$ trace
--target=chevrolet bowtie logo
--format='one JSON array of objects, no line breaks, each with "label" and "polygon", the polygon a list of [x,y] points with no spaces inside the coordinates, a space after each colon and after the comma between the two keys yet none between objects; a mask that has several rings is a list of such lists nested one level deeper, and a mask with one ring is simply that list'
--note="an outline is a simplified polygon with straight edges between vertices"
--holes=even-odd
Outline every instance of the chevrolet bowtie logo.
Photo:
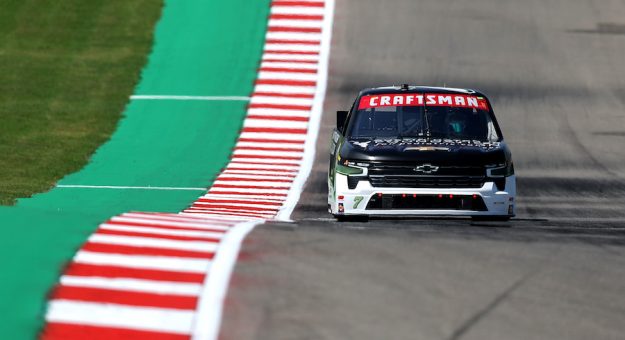
[{"label": "chevrolet bowtie logo", "polygon": [[424,164],[414,168],[414,171],[426,174],[429,174],[437,172],[439,168],[438,166],[434,166],[430,164]]}]

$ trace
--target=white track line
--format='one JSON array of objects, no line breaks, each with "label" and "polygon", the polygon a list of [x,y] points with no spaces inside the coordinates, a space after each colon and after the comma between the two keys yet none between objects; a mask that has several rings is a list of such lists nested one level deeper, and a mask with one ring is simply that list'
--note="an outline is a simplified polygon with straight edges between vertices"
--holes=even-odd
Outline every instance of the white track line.
[{"label": "white track line", "polygon": [[199,301],[192,336],[192,340],[213,340],[218,338],[221,321],[223,305],[232,272],[237,259],[242,242],[246,235],[257,225],[262,222],[249,222],[237,225],[226,235],[220,244],[220,248],[217,252],[212,264],[211,275],[207,275]]},{"label": "white track line", "polygon": [[276,116],[287,117],[306,117],[306,118],[310,116],[310,110],[292,110],[288,109],[268,108],[249,108],[248,111],[248,115]]},{"label": "white track line", "polygon": [[312,98],[295,98],[285,97],[265,96],[255,95],[250,102],[252,104],[272,104],[295,105],[302,105],[311,106],[314,101]]},{"label": "white track line", "polygon": [[256,92],[269,92],[291,94],[305,94],[309,95],[314,94],[315,90],[315,86],[302,86],[280,85],[258,84],[254,87]]},{"label": "white track line", "polygon": [[262,62],[261,63],[261,68],[264,67],[284,68],[301,69],[309,69],[314,70],[318,69],[316,64],[303,63],[291,62],[270,62],[264,61]]},{"label": "white track line", "polygon": [[226,201],[246,200],[250,201],[261,202],[274,203],[278,203],[282,204],[284,199],[271,198],[264,196],[242,195],[220,195],[208,194],[201,197],[201,199],[221,200]]},{"label": "white track line", "polygon": [[257,79],[287,80],[310,81],[316,81],[318,78],[317,74],[304,73],[288,72],[270,72],[260,71]]},{"label": "white track line", "polygon": [[130,190],[134,189],[141,190],[171,190],[194,191],[204,191],[208,188],[190,187],[170,187],[148,186],[121,186],[99,185],[64,185],[60,184],[55,187],[60,188],[74,188],[97,189],[109,189]]},{"label": "white track line", "polygon": [[46,322],[52,322],[78,324],[82,324],[107,327],[117,327],[140,330],[186,334],[188,334],[193,325],[194,311],[188,310],[170,309],[147,307],[135,307],[111,304],[82,302],[65,300],[51,300],[48,305],[48,310],[46,314]]},{"label": "white track line", "polygon": [[241,169],[259,169],[262,171],[286,170],[289,171],[297,171],[299,167],[295,166],[285,166],[273,164],[251,164],[243,162],[244,163],[235,162],[231,162],[226,169],[227,170],[232,168]]},{"label": "white track line", "polygon": [[240,138],[263,139],[285,140],[300,141],[304,142],[306,138],[305,134],[280,133],[265,132],[243,132],[240,134]]},{"label": "white track line", "polygon": [[[208,206],[215,208],[225,208],[230,207],[234,205],[237,206],[237,210],[243,210],[251,208],[256,208],[265,209],[264,211],[278,210],[280,206],[275,206],[259,204],[247,203],[239,203],[233,204],[226,201],[220,203],[212,202],[203,202],[199,201],[192,204],[197,207]],[[253,209],[249,211],[254,211]]]},{"label": "white track line", "polygon": [[[301,55],[284,53],[274,52],[264,52],[262,58],[263,60],[267,59],[288,60],[313,61],[319,61],[319,55]],[[313,41],[316,39],[311,39],[317,34],[307,34],[285,33],[276,33],[272,36],[268,36],[267,38],[279,39],[302,40],[309,40]],[[301,36],[304,35],[305,37]]]},{"label": "white track line", "polygon": [[272,180],[260,181],[243,181],[245,180],[237,181],[223,180],[219,180],[214,183],[217,185],[229,185],[244,186],[257,187],[276,188],[274,189],[290,188],[291,184],[290,182],[270,181]]},{"label": "white track line", "polygon": [[240,156],[238,159],[236,154],[232,161],[237,163],[244,162],[265,163],[269,165],[273,165],[275,169],[276,168],[280,168],[283,166],[287,167],[288,166],[298,166],[293,164],[298,164],[302,160],[286,160],[266,158],[241,158]]},{"label": "white track line", "polygon": [[264,194],[282,194],[287,195],[289,188],[279,189],[274,189],[269,187],[263,188],[241,188],[237,187],[233,188],[228,187],[224,188],[225,187],[211,188],[210,193],[227,192],[235,191],[241,193]]},{"label": "white track line", "polygon": [[[208,218],[204,218],[176,215],[177,218],[152,219],[146,220],[140,217],[136,218],[145,222],[130,222],[111,219],[111,220],[118,224],[126,226],[133,226],[136,224],[141,227],[159,228],[162,229],[167,230],[171,228],[175,228],[175,230],[191,230],[224,233],[238,222],[225,221],[216,217]],[[135,217],[125,214],[115,218],[135,218]],[[150,223],[150,221],[167,222],[174,222],[174,224],[168,223],[160,224]],[[193,225],[189,225],[188,223],[196,223]],[[182,225],[179,223],[187,223]]]},{"label": "white track line", "polygon": [[318,20],[299,20],[279,19],[269,19],[269,26],[292,27],[299,27],[318,28],[322,28],[322,21]]},{"label": "white track line", "polygon": [[196,222],[180,222],[172,220],[163,220],[149,219],[129,217],[123,217],[115,217],[111,218],[111,222],[112,221],[123,223],[125,222],[132,223],[160,226],[203,229],[215,229],[227,231],[231,228],[221,225],[211,225],[205,222],[200,221]]},{"label": "white track line", "polygon": [[236,145],[237,148],[242,147],[276,147],[289,149],[293,149],[293,151],[303,150],[303,143],[282,143],[270,141],[263,141],[245,142],[239,141]]},{"label": "white track line", "polygon": [[285,50],[292,51],[318,52],[319,52],[320,48],[318,45],[309,44],[291,43],[277,43],[273,44],[266,44],[264,50],[269,51]]},{"label": "white track line", "polygon": [[172,95],[133,95],[129,97],[132,100],[177,100],[188,101],[192,100],[207,101],[249,101],[251,97],[243,96],[194,96]]},{"label": "white track line", "polygon": [[193,241],[183,241],[160,238],[137,237],[133,236],[121,236],[95,233],[88,238],[88,242],[115,245],[120,245],[140,247],[145,247],[178,250],[183,250],[207,253],[211,253],[217,250],[219,244],[215,242]]},{"label": "white track line", "polygon": [[96,288],[118,290],[172,295],[193,296],[198,296],[201,290],[201,285],[193,283],[170,282],[138,279],[122,278],[114,278],[74,276],[63,275],[59,282],[64,286]]},{"label": "white track line", "polygon": [[263,119],[261,118],[255,119],[247,118],[242,126],[247,127],[262,127],[271,128],[275,127],[279,124],[280,128],[291,128],[306,129],[308,126],[308,122],[290,121],[280,121],[278,124],[275,120],[269,119]]},{"label": "white track line", "polygon": [[224,171],[217,179],[243,178],[256,179],[265,179],[270,180],[274,179],[287,180],[292,181],[294,177],[290,176],[285,176],[284,174],[274,175],[268,175],[260,173],[256,174],[255,172],[241,173],[232,173]]},{"label": "white track line", "polygon": [[197,238],[218,239],[223,238],[224,232],[191,231],[193,230],[178,230],[164,229],[156,227],[144,227],[132,226],[114,225],[105,223],[100,225],[100,229],[117,231],[143,233],[147,234],[162,235],[170,236],[193,237]]},{"label": "white track line", "polygon": [[163,256],[122,255],[118,254],[99,253],[80,250],[73,259],[74,262],[97,265],[108,265],[119,266],[128,268],[147,269],[153,269],[182,272],[201,273],[206,273],[210,264],[209,260]]},{"label": "white track line", "polygon": [[[270,12],[272,14],[302,14],[303,12],[302,7],[298,6],[281,5],[278,1],[272,4]],[[325,9],[321,7],[307,7],[304,12],[308,15],[322,15],[326,13]],[[328,6],[327,1],[325,6]]]}]

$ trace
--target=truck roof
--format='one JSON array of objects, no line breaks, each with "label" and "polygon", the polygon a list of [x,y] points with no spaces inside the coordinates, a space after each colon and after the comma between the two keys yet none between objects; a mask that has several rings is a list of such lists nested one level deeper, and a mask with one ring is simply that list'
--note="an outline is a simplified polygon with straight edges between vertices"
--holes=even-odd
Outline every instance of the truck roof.
[{"label": "truck roof", "polygon": [[376,94],[409,93],[418,93],[429,92],[444,93],[469,94],[485,96],[481,92],[471,89],[454,88],[444,87],[423,86],[411,85],[403,84],[405,85],[397,85],[363,89],[360,93],[360,95]]}]

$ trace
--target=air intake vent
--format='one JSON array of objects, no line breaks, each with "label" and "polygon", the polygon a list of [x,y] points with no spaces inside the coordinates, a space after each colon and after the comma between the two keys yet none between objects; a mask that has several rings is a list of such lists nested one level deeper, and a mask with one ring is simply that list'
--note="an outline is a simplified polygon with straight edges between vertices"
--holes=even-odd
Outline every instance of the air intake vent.
[{"label": "air intake vent", "polygon": [[369,201],[366,208],[368,210],[455,210],[478,211],[488,211],[481,196],[477,195],[447,195],[443,194],[437,195],[390,194],[375,194]]}]

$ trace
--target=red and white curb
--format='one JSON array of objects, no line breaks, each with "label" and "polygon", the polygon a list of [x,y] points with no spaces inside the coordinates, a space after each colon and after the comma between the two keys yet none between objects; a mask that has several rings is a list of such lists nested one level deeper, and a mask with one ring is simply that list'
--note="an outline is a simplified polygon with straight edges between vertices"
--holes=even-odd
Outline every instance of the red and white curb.
[{"label": "red and white curb", "polygon": [[214,339],[218,338],[223,302],[243,237],[255,226],[267,220],[288,220],[295,206],[312,167],[325,90],[334,0],[306,0],[295,1],[273,0],[271,8],[262,60],[244,124],[230,162],[217,178],[208,192],[179,214],[153,213],[126,213],[112,218],[101,225],[76,254],[51,294],[46,315],[46,325],[40,337],[46,339]]}]

